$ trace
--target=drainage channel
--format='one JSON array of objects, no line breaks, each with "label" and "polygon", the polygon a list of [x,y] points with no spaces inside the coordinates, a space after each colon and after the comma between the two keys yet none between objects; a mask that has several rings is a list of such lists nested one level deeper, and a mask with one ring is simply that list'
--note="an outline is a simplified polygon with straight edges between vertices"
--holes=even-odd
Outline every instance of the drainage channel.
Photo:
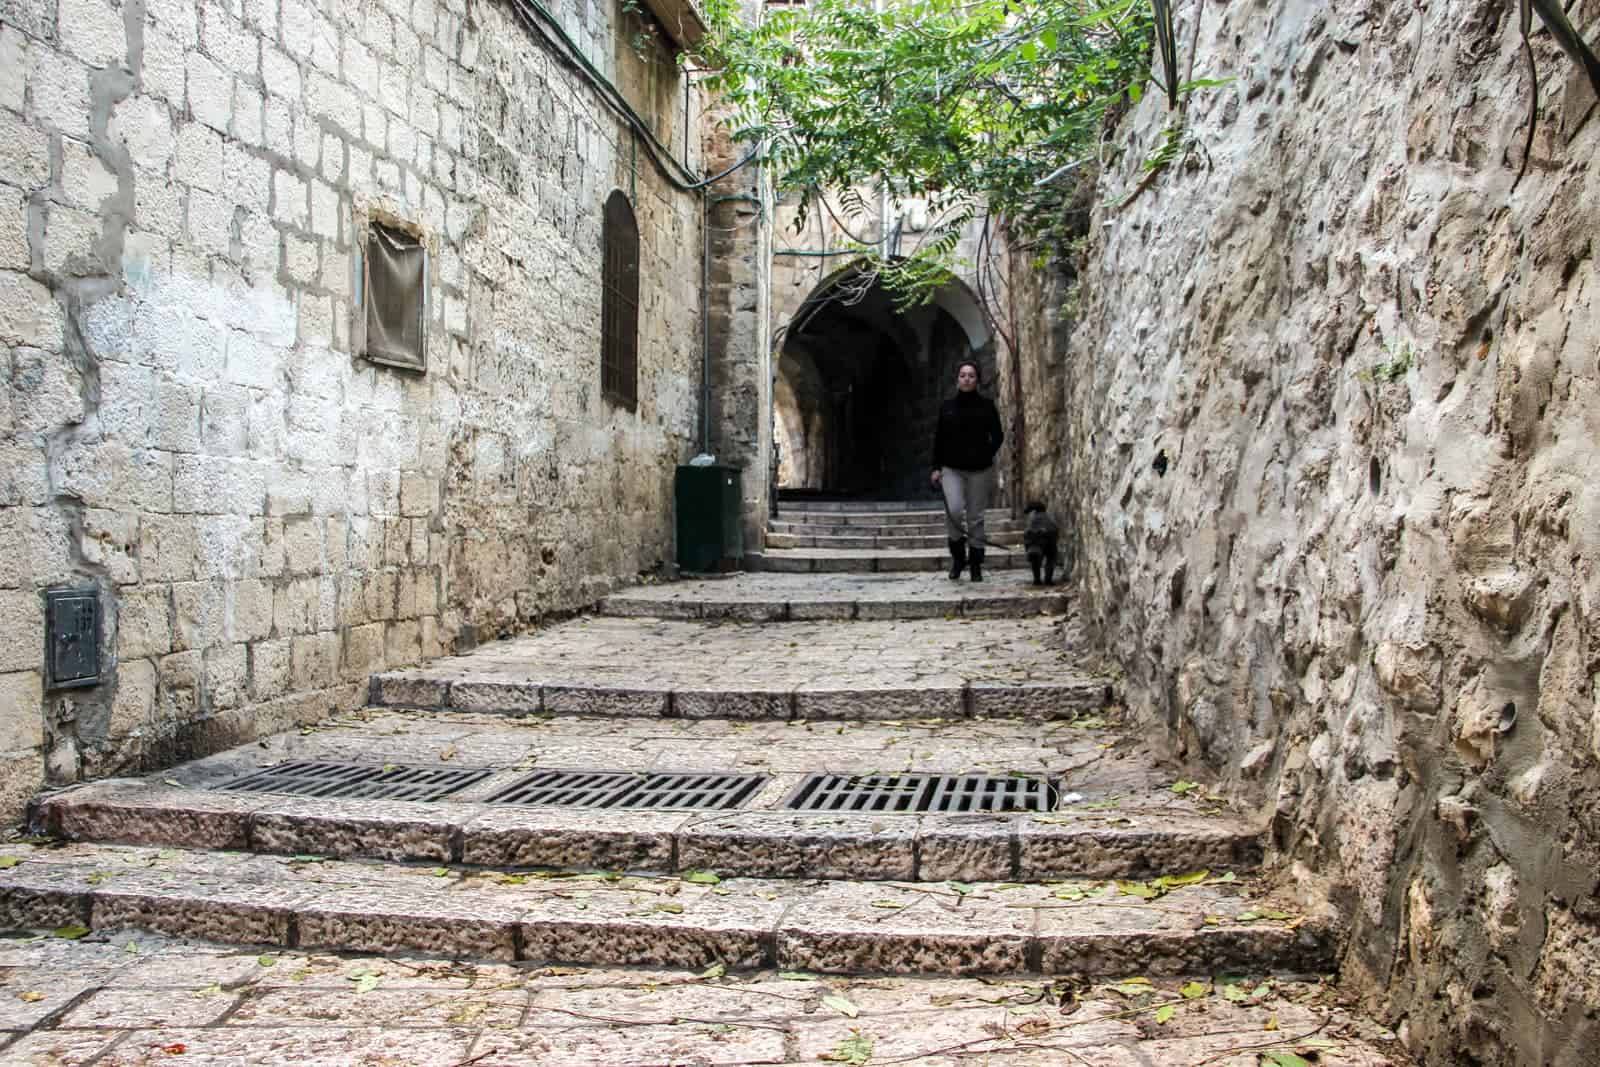
[{"label": "drainage channel", "polygon": [[[1023,775],[937,774],[811,774],[782,802],[782,809],[795,812],[896,814],[991,813],[1053,810],[1058,796],[1053,779]],[[763,774],[542,770],[521,776],[479,801],[484,804],[616,810],[734,810],[745,806],[770,779]],[[451,768],[294,761],[248,774],[210,787],[222,791],[349,799],[438,801],[484,780],[495,771],[491,768]]]},{"label": "drainage channel", "polygon": [[294,761],[257,771],[222,783],[212,788],[232,792],[278,794],[325,798],[424,801],[436,801],[486,778],[493,772],[485,768],[445,768],[402,766],[392,764],[370,765],[307,761]]}]

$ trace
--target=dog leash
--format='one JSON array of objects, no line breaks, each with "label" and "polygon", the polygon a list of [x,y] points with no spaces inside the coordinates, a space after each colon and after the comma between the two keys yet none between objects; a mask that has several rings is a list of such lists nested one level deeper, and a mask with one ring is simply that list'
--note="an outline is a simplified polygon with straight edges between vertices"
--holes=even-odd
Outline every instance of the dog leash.
[{"label": "dog leash", "polygon": [[[954,525],[954,516],[950,509],[948,500],[941,489],[939,495],[948,522]],[[980,539],[983,546],[1001,551],[1010,552],[1014,546],[1008,546],[995,543],[985,538]]]}]

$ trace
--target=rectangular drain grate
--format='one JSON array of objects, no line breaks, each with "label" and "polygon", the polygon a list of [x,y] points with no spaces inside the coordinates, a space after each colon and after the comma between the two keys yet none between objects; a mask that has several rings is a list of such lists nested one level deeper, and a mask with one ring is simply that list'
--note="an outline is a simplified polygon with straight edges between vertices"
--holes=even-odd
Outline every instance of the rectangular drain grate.
[{"label": "rectangular drain grate", "polygon": [[383,800],[436,801],[480,781],[492,773],[491,769],[430,768],[387,764],[379,766],[311,761],[293,761],[260,770],[213,786],[218,790],[234,792],[282,794],[314,797]]},{"label": "rectangular drain grate", "polygon": [[679,772],[609,772],[548,770],[533,773],[505,786],[487,798],[487,803],[615,809],[723,810],[738,808],[752,797],[767,780],[765,775]]},{"label": "rectangular drain grate", "polygon": [[1049,779],[1019,776],[915,774],[880,774],[860,775],[820,774],[809,776],[784,804],[788,810],[807,811],[892,813],[932,813],[1050,811],[1056,803],[1056,787]]}]

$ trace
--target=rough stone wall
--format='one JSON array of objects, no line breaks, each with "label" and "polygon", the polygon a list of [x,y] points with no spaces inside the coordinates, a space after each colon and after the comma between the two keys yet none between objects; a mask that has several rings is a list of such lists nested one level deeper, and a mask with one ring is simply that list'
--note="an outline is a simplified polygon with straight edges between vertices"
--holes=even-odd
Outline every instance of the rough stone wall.
[{"label": "rough stone wall", "polygon": [[[1142,164],[1169,118],[1152,93],[1117,132],[1136,145],[1105,168],[1079,290],[1031,296],[1045,311],[1030,330],[1034,389],[1054,381],[1061,397],[1029,402],[1058,412],[1033,458],[1078,527],[1083,612],[1122,662],[1131,705],[1270,814],[1280,858],[1312,888],[1324,882],[1350,924],[1344,972],[1395,1020],[1408,1044],[1430,1064],[1592,1064],[1600,1004],[1600,484],[1594,476],[1600,342],[1593,236],[1600,227],[1600,129],[1593,90],[1542,32],[1535,45],[1542,82],[1538,130],[1526,176],[1517,182],[1531,88],[1511,4],[1453,0],[1444,3],[1216,4],[1183,6],[1178,37],[1197,77],[1234,79],[1194,96],[1177,160],[1140,190]],[[1592,39],[1600,2],[1581,0],[1570,16]],[[1076,306],[1065,352],[1056,310]]]},{"label": "rough stone wall", "polygon": [[[776,362],[772,347],[769,305],[772,297],[771,192],[763,169],[748,164],[707,188],[706,223],[708,230],[707,340],[709,364],[709,422],[706,447],[720,462],[741,467],[744,504],[744,546],[747,551],[763,546],[774,478],[772,402]],[[723,124],[707,124],[703,146],[706,173],[717,175],[743,161],[750,149],[734,142]]]},{"label": "rough stone wall", "polygon": [[[699,373],[699,198],[671,190],[612,111],[502,0],[376,0],[315,5],[296,0],[2,0],[0,21],[0,615],[0,817],[11,817],[39,785],[169,763],[359,704],[368,672],[461,648],[554,610],[576,607],[671,555],[670,495],[673,467],[690,453]],[[377,366],[349,352],[355,220],[369,211],[386,211],[422,228],[430,248],[426,375]],[[600,209],[612,187],[631,193],[641,233],[639,405],[633,414],[602,401],[599,385]],[[104,609],[105,682],[91,689],[45,690],[42,589],[92,585]],[[669,61],[630,72],[635,56],[612,48],[621,5],[567,4],[560,15],[569,32],[614,80],[680,82]],[[656,92],[662,138],[682,145],[681,88]]]}]

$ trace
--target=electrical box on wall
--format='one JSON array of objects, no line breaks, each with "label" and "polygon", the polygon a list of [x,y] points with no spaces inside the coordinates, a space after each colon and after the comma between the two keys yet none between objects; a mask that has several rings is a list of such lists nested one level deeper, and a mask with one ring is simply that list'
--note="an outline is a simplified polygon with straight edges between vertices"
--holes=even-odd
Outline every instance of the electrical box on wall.
[{"label": "electrical box on wall", "polygon": [[55,589],[46,592],[47,667],[50,688],[75,688],[97,685],[100,681],[100,607],[98,590],[90,589]]}]

